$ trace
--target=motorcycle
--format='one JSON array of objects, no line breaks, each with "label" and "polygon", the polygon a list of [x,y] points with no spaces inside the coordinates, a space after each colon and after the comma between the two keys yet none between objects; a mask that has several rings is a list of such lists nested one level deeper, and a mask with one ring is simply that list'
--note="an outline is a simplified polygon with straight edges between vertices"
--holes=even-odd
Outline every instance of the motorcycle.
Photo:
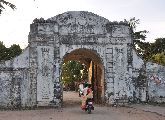
[{"label": "motorcycle", "polygon": [[94,110],[93,102],[92,99],[87,99],[86,104],[85,111],[86,111],[89,113],[87,114],[91,114],[91,111]]}]

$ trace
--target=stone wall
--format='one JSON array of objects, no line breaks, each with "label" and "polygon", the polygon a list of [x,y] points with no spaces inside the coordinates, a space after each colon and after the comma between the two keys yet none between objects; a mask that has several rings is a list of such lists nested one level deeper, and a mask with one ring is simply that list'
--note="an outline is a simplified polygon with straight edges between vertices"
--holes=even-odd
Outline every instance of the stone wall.
[{"label": "stone wall", "polygon": [[11,60],[5,61],[0,63],[0,106],[5,107],[15,107],[24,106],[28,106],[29,100],[28,98],[30,89],[29,88],[28,80],[29,74],[28,70],[29,68],[29,48],[26,48],[23,53],[19,56]]},{"label": "stone wall", "polygon": [[148,93],[149,101],[153,102],[157,102],[162,103],[160,102],[165,102],[165,66],[162,66],[155,63],[148,62],[146,65],[146,70],[148,85]]},{"label": "stone wall", "polygon": [[134,90],[133,94],[134,92],[133,98],[134,102],[139,102],[143,101],[142,102],[146,101],[146,85],[147,87],[146,82],[147,84],[146,77],[146,67],[144,62],[140,56],[140,55],[137,54],[135,50],[133,50],[133,71],[132,75],[133,73],[132,81],[134,86]]}]

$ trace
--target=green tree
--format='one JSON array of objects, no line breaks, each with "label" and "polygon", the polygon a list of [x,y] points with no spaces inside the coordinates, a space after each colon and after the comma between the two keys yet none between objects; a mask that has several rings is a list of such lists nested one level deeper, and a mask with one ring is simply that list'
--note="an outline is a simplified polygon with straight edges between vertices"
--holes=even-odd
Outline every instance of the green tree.
[{"label": "green tree", "polygon": [[158,38],[154,40],[156,41],[155,42],[151,44],[152,52],[154,54],[161,53],[165,51],[165,38]]},{"label": "green tree", "polygon": [[149,42],[145,42],[146,36],[146,34],[149,32],[146,30],[136,31],[137,25],[140,24],[140,20],[139,19],[135,19],[135,17],[134,17],[129,20],[128,21],[126,20],[131,28],[132,32],[133,42],[133,46],[136,50],[138,53],[139,54],[142,56],[145,61],[148,61],[150,53],[148,52],[150,52],[149,48],[150,50],[150,44]]},{"label": "green tree", "polygon": [[151,52],[150,57],[151,55],[150,59],[151,61],[162,65],[165,65],[165,38],[159,38],[155,39],[155,42],[153,43],[151,43],[150,50],[150,54]]},{"label": "green tree", "polygon": [[9,60],[21,54],[22,52],[22,50],[19,45],[13,44],[13,46],[12,44],[10,48],[6,48],[4,44],[2,44],[4,43],[0,41],[0,52],[1,50],[0,55],[0,61],[5,60]]},{"label": "green tree", "polygon": [[0,15],[5,8],[4,5],[6,5],[13,9],[14,11],[16,8],[17,7],[13,4],[4,0],[0,0]]},{"label": "green tree", "polygon": [[148,31],[147,30],[137,31],[136,30],[138,24],[140,24],[140,20],[135,18],[134,16],[133,18],[132,18],[129,20],[128,21],[126,20],[131,28],[132,32],[132,36],[134,40],[133,43],[134,41],[134,45],[138,45],[141,41],[145,41],[146,37],[146,33],[148,33]]},{"label": "green tree", "polygon": [[151,60],[154,62],[165,66],[165,52],[161,52],[163,53],[158,53],[152,56]]},{"label": "green tree", "polygon": [[21,54],[22,52],[22,50],[19,45],[13,44],[13,46],[12,44],[10,48],[8,48],[8,59],[11,59]]},{"label": "green tree", "polygon": [[135,17],[134,17],[132,18],[128,21],[127,21],[130,27],[131,27],[133,40],[133,45],[137,52],[142,56],[143,60],[148,61],[152,61],[157,63],[160,64],[164,65],[164,61],[165,47],[165,38],[157,38],[154,43],[145,42],[146,36],[146,34],[149,32],[145,30],[140,31],[136,31],[137,25],[140,24],[140,20],[139,19],[135,19]]},{"label": "green tree", "polygon": [[78,81],[76,82],[83,80],[81,79],[86,79],[88,74],[87,71],[87,70],[86,66],[78,62],[74,61],[69,61],[65,63],[64,63],[62,67],[62,81],[65,83],[72,83]]},{"label": "green tree", "polygon": [[3,42],[0,41],[0,62],[2,60],[6,60],[6,51],[7,49],[3,43]]}]

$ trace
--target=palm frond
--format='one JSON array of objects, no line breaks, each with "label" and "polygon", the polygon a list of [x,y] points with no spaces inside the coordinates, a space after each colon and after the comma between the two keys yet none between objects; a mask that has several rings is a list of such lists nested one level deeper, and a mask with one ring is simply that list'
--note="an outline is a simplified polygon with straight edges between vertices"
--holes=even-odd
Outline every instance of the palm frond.
[{"label": "palm frond", "polygon": [[2,5],[6,5],[13,9],[13,10],[16,9],[16,6],[13,4],[4,0],[0,0],[0,15],[3,10],[4,9],[6,8]]}]

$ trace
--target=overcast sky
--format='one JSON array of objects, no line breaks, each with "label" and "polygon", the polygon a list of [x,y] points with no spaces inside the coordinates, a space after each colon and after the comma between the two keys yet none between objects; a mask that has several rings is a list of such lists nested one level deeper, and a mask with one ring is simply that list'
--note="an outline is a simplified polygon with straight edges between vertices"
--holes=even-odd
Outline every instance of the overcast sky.
[{"label": "overcast sky", "polygon": [[4,41],[2,42],[8,47],[13,44],[18,44],[22,47],[20,48],[25,48],[28,44],[28,36],[30,29],[30,25],[35,18],[40,18],[42,17],[46,19],[68,11],[87,11],[92,12],[108,19],[111,21],[122,21],[125,19],[129,20],[130,18],[135,17],[136,19],[140,19],[140,26],[139,24],[137,30],[148,30],[149,32],[147,35],[147,41],[153,42],[155,38],[161,37],[165,37],[165,0],[6,0],[16,5],[17,9],[14,11],[8,8],[1,14],[0,19],[0,41]]}]

